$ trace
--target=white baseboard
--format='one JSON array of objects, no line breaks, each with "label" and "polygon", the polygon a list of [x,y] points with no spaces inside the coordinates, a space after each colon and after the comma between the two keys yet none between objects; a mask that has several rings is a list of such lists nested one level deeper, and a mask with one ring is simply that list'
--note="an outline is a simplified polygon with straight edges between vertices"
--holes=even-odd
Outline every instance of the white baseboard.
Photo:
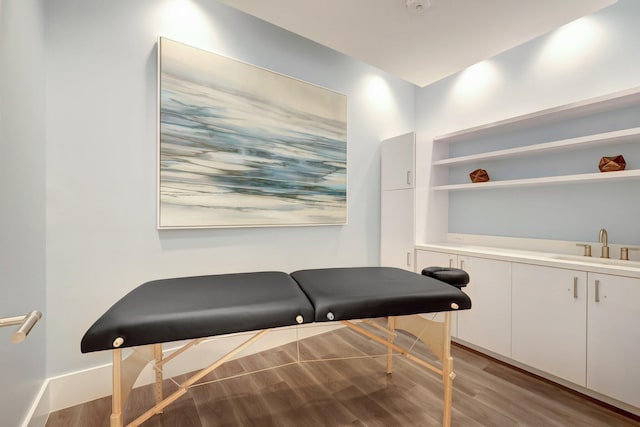
[{"label": "white baseboard", "polygon": [[47,378],[43,383],[35,399],[21,426],[22,427],[45,427],[49,413],[49,393],[48,389],[49,385],[49,381]]},{"label": "white baseboard", "polygon": [[[25,422],[22,427],[43,427],[49,413],[104,397],[112,395],[112,364],[107,364],[50,378],[46,380]],[[164,366],[164,376],[167,378],[202,369],[226,354],[232,349],[246,340],[252,334],[233,334],[219,337],[214,337],[193,347]],[[270,333],[241,353],[236,358],[245,356],[263,351],[305,338],[324,333],[343,327],[337,323],[315,323],[296,327],[290,327],[274,329]],[[150,384],[155,380],[151,367],[147,366],[140,375],[134,387]],[[164,348],[165,355],[169,354],[180,345]]]}]

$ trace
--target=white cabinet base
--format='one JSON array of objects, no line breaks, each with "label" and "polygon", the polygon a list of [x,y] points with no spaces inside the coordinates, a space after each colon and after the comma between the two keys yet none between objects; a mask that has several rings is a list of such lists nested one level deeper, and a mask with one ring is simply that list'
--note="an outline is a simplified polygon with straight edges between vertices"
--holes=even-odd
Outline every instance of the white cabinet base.
[{"label": "white cabinet base", "polygon": [[[433,266],[444,267],[458,267],[458,256],[445,253],[420,250],[416,250],[415,272],[420,273],[424,268]],[[457,337],[458,312],[452,312],[451,319],[451,337]],[[431,313],[425,316],[434,321],[440,322],[444,322],[444,313],[437,313],[435,316]]]},{"label": "white cabinet base", "polygon": [[587,276],[585,272],[524,264],[512,263],[512,358],[530,366],[534,366],[551,374],[582,386],[586,386],[586,361],[585,357],[586,339],[586,325]]},{"label": "white cabinet base", "polygon": [[589,285],[588,320],[587,329],[588,333],[587,348],[587,387],[634,406],[640,407],[640,330],[640,281],[636,279],[593,273],[589,273]]},{"label": "white cabinet base", "polygon": [[563,267],[535,263],[537,258],[526,259],[521,255],[514,259],[505,259],[503,252],[495,254],[484,253],[469,257],[470,250],[457,252],[455,248],[441,248],[435,244],[433,250],[421,247],[416,250],[416,271],[430,265],[459,267],[470,274],[470,284],[463,290],[471,297],[472,309],[457,313],[457,332],[452,335],[456,342],[633,414],[640,416],[640,300],[640,277],[625,277],[600,271],[595,272],[588,266]]},{"label": "white cabinet base", "polygon": [[470,277],[470,283],[463,290],[471,298],[472,308],[458,313],[458,327],[457,336],[461,339],[478,345],[499,354],[510,357],[511,353],[511,263],[502,261],[472,257],[458,256],[459,267],[468,272]]}]

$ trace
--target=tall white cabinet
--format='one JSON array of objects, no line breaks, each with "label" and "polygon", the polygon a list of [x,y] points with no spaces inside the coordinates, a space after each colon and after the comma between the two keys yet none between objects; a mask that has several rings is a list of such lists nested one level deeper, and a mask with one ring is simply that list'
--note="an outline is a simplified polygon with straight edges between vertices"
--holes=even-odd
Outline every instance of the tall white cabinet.
[{"label": "tall white cabinet", "polygon": [[414,183],[415,171],[415,133],[409,133],[383,141],[381,147],[381,230],[380,265],[385,266],[402,268],[407,270],[414,271],[414,235],[415,187]]}]

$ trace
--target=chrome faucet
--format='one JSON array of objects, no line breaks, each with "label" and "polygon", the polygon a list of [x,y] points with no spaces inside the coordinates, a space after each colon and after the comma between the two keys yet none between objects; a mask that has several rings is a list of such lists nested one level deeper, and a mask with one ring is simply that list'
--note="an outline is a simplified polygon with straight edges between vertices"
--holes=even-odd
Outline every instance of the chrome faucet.
[{"label": "chrome faucet", "polygon": [[599,233],[599,243],[603,244],[601,251],[601,258],[610,258],[609,253],[608,238],[608,234],[606,230],[607,229],[602,228]]}]

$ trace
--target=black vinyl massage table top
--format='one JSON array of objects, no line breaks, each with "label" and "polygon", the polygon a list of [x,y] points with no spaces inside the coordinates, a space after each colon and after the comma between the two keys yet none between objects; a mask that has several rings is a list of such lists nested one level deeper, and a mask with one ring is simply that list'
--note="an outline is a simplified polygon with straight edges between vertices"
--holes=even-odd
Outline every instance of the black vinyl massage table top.
[{"label": "black vinyl massage table top", "polygon": [[[115,338],[122,338],[122,348],[294,325],[304,323],[370,318],[431,312],[450,311],[453,302],[461,310],[471,308],[471,302],[468,296],[460,290],[462,273],[469,280],[464,272],[447,279],[448,269],[443,274],[435,273],[430,277],[391,267],[352,267],[303,270],[288,274],[281,272],[256,272],[176,278],[148,282],[134,289],[113,305],[87,331],[81,341],[82,353],[113,349]],[[457,282],[450,285],[433,277],[446,277],[442,280]]]}]

